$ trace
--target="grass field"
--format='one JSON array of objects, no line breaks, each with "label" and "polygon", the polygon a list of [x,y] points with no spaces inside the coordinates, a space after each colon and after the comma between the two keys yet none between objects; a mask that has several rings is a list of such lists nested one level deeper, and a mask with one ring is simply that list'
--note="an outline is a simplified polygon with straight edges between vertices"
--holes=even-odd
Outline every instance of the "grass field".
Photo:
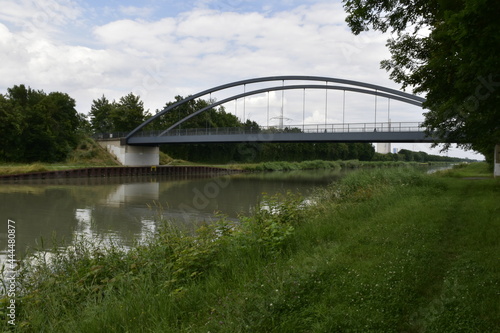
[{"label": "grass field", "polygon": [[[500,322],[500,204],[500,181],[492,179],[459,179],[452,172],[429,175],[407,168],[361,170],[351,174],[338,183],[316,192],[314,206],[304,206],[296,195],[265,198],[264,208],[234,224],[221,219],[219,223],[204,226],[194,235],[174,229],[166,221],[148,245],[140,245],[128,251],[114,247],[105,250],[82,241],[68,253],[55,255],[51,264],[41,258],[25,264],[20,272],[16,326],[11,328],[4,320],[2,328],[22,332],[499,332]],[[470,174],[481,173],[487,165],[471,165]]]}]

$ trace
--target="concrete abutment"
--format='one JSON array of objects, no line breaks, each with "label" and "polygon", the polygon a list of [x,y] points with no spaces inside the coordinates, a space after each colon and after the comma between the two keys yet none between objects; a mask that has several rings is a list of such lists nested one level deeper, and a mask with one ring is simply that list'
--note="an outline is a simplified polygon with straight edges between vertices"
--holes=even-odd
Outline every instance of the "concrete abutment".
[{"label": "concrete abutment", "polygon": [[133,146],[125,144],[122,139],[116,138],[118,139],[108,139],[98,140],[98,143],[118,160],[123,166],[146,166],[159,165],[159,146]]}]

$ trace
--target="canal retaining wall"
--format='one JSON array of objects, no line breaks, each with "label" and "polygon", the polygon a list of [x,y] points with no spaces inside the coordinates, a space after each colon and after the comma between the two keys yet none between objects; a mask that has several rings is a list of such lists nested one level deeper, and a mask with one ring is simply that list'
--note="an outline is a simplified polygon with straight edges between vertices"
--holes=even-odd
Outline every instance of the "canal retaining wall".
[{"label": "canal retaining wall", "polygon": [[77,169],[38,172],[10,175],[0,175],[0,180],[7,181],[12,181],[36,179],[50,179],[73,178],[92,178],[134,176],[169,175],[169,176],[204,175],[214,176],[241,173],[241,170],[228,169],[222,168],[203,166],[149,166],[147,167],[97,167]]}]

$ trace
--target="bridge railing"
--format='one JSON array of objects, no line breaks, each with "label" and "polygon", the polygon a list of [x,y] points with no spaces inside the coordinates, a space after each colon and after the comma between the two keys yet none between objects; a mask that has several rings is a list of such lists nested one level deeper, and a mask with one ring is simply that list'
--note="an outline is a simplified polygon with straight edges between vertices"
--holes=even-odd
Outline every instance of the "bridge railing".
[{"label": "bridge railing", "polygon": [[[182,136],[205,135],[223,135],[273,133],[354,133],[377,132],[423,132],[424,128],[420,122],[383,122],[379,123],[355,123],[333,124],[309,124],[276,126],[261,126],[257,128],[247,127],[219,128],[174,129],[162,135],[166,136]],[[92,135],[94,139],[117,139],[126,137],[128,133],[122,132],[120,133],[100,133]],[[164,130],[157,130],[155,131],[141,131],[135,134],[136,137],[152,137],[159,136]]]},{"label": "bridge railing", "polygon": [[128,132],[114,132],[112,133],[96,133],[92,135],[92,138],[96,140],[115,140],[126,137],[128,134]]},{"label": "bridge railing", "polygon": [[[257,128],[247,127],[219,128],[206,128],[174,129],[162,135],[166,136],[182,136],[205,135],[225,135],[246,134],[269,133],[353,133],[376,132],[424,132],[421,122],[382,122],[380,123],[355,123],[333,124],[312,124],[290,125],[284,125],[282,128],[278,126],[261,126]],[[151,137],[158,136],[164,131],[142,131],[133,135],[139,137]]]},{"label": "bridge railing", "polygon": [[418,122],[384,122],[382,123],[355,123],[333,124],[296,125],[286,126],[284,130],[292,128],[300,130],[303,133],[350,133],[373,132],[421,132],[425,129],[422,128],[422,123]]}]

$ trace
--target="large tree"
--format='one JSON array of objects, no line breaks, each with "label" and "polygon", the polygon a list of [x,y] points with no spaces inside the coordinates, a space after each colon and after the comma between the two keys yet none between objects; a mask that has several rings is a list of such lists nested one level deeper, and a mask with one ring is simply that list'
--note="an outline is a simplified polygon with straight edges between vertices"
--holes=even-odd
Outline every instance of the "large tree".
[{"label": "large tree", "polygon": [[139,97],[130,92],[129,94],[120,98],[118,102],[114,101],[110,102],[104,95],[100,98],[93,101],[89,115],[90,115],[90,122],[94,133],[127,132],[131,131],[142,123],[150,116],[149,112],[144,110],[144,104]]},{"label": "large tree", "polygon": [[0,148],[0,159],[18,162],[32,162],[36,161],[51,162],[64,160],[69,152],[75,147],[78,139],[78,131],[80,123],[80,118],[75,109],[75,100],[66,94],[58,92],[53,92],[49,94],[19,85],[8,89],[7,95],[0,97],[0,130],[2,137]]},{"label": "large tree", "polygon": [[346,20],[354,34],[358,34],[371,28],[383,32],[390,31],[393,37],[386,43],[391,53],[391,59],[382,61],[382,67],[390,72],[390,78],[404,87],[412,87],[414,92],[425,94],[427,100],[424,104],[427,130],[435,133],[444,141],[446,150],[453,142],[466,149],[473,149],[491,157],[494,145],[500,143],[500,58],[497,54],[500,50],[500,21],[497,16],[500,11],[500,1],[496,0],[343,0],[348,16]]},{"label": "large tree", "polygon": [[132,130],[144,122],[148,115],[144,109],[144,105],[139,96],[134,95],[133,93],[129,93],[127,96],[121,97],[118,103],[114,103],[114,106],[111,112],[111,118],[113,125],[115,131],[120,132],[128,132]]},{"label": "large tree", "polygon": [[94,133],[108,133],[114,131],[111,117],[112,110],[114,106],[104,95],[100,99],[94,100],[89,113],[91,126]]},{"label": "large tree", "polygon": [[24,127],[25,127],[23,118],[23,114],[20,108],[14,108],[11,100],[0,94],[0,160],[14,161],[22,154],[21,147],[21,138]]}]

